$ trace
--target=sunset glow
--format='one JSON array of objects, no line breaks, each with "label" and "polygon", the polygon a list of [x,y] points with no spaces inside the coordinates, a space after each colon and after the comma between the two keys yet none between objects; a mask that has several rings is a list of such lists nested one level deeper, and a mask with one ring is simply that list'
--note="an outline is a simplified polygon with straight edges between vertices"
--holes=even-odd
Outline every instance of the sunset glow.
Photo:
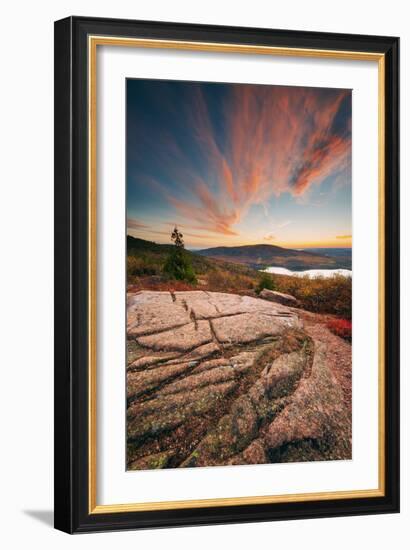
[{"label": "sunset glow", "polygon": [[131,235],[160,243],[169,243],[173,226],[177,225],[183,233],[187,248],[202,248],[264,243],[293,248],[316,247],[351,247],[351,92],[347,90],[235,84],[209,84],[144,80],[127,80],[127,231]]}]

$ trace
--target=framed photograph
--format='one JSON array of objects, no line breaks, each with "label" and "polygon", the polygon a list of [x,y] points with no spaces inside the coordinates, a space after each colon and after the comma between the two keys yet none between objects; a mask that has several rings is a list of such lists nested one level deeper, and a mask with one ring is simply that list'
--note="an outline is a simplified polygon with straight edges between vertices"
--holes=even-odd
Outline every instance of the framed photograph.
[{"label": "framed photograph", "polygon": [[55,527],[67,533],[399,512],[399,106],[399,38],[74,17],[55,22]]}]

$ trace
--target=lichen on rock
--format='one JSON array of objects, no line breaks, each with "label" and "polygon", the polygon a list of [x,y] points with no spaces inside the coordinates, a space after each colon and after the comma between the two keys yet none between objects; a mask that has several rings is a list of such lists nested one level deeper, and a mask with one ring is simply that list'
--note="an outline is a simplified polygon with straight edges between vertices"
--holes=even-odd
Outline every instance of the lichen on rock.
[{"label": "lichen on rock", "polygon": [[345,402],[340,385],[326,364],[327,345],[313,340],[304,329],[301,316],[285,305],[258,298],[206,291],[170,292],[139,291],[128,295],[127,440],[127,463],[129,469],[146,469],[245,464],[313,459],[346,458],[351,457],[351,413]]}]

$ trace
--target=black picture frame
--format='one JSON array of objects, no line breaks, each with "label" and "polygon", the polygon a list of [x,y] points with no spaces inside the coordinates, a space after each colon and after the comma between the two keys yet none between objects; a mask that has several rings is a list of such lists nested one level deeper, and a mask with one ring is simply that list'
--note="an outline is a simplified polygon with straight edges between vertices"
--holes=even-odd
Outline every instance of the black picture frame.
[{"label": "black picture frame", "polygon": [[[399,169],[399,39],[394,37],[370,36],[214,26],[189,24],[76,17],[69,17],[55,23],[55,418],[55,528],[70,533],[131,529],[266,521],[399,512]],[[383,496],[370,498],[331,499],[311,501],[163,510],[89,513],[89,377],[88,372],[89,350],[88,332],[89,304],[89,255],[88,226],[89,222],[88,163],[88,59],[87,40],[90,35],[114,36],[198,42],[268,46],[352,52],[375,52],[383,55],[385,62],[385,151],[385,226],[384,230],[385,252],[385,355],[384,359],[385,379],[385,490]]]}]

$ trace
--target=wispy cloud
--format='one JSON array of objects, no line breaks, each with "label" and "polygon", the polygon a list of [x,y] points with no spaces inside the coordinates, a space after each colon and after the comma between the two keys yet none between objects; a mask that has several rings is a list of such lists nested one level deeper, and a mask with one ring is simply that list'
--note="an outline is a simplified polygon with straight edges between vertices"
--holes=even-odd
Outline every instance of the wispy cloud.
[{"label": "wispy cloud", "polygon": [[131,218],[127,218],[127,229],[132,229],[136,230],[143,229],[148,229],[149,226],[135,219]]},{"label": "wispy cloud", "polygon": [[136,235],[143,233],[145,235],[149,234],[150,238],[155,238],[156,236],[167,237],[171,243],[171,228],[177,227],[183,231],[183,235],[194,239],[207,240],[212,241],[216,236],[202,233],[196,233],[189,230],[196,229],[176,222],[162,222],[162,224],[170,228],[169,230],[162,230],[152,227],[133,218],[127,218],[127,232]]},{"label": "wispy cloud", "polygon": [[276,240],[276,236],[275,235],[271,233],[266,233],[268,234],[265,234],[263,238],[268,241]]},{"label": "wispy cloud", "polygon": [[344,240],[351,239],[352,237],[351,233],[350,235],[342,235],[336,236],[336,239]]},{"label": "wispy cloud", "polygon": [[276,234],[277,232],[280,234],[284,228],[288,227],[292,222],[291,220],[287,220],[276,224],[272,226],[272,231],[269,232],[264,235],[263,239],[269,241],[278,240],[278,238]]},{"label": "wispy cloud", "polygon": [[292,222],[291,220],[287,220],[287,221],[282,222],[276,225],[275,227],[278,229],[282,229],[292,224]]},{"label": "wispy cloud", "polygon": [[[346,106],[350,100],[349,91],[307,88],[236,85],[230,87],[224,100],[220,123],[225,137],[224,141],[217,130],[201,85],[191,85],[189,98],[176,119],[178,129],[173,136],[168,133],[152,137],[162,145],[156,148],[162,156],[158,159],[172,185],[168,186],[157,180],[155,184],[179,216],[190,223],[195,229],[209,231],[229,236],[238,235],[236,227],[253,205],[261,205],[265,210],[269,199],[287,192],[296,197],[301,197],[313,186],[322,182],[330,175],[338,175],[345,180],[349,178],[351,150],[350,111]],[[189,149],[178,143],[178,136],[189,132]],[[287,226],[290,222],[284,222],[273,231]]]}]

